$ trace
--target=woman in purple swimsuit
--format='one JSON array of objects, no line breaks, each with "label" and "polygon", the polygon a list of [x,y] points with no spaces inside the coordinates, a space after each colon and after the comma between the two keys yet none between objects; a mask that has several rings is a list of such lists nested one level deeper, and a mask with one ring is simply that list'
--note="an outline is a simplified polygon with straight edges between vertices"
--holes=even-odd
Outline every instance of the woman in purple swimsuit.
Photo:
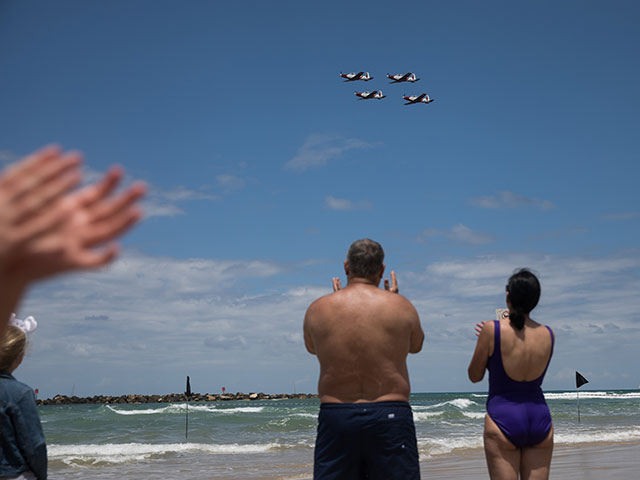
[{"label": "woman in purple swimsuit", "polygon": [[476,348],[468,369],[469,379],[475,383],[483,379],[485,370],[489,370],[489,391],[484,431],[484,445],[488,468],[491,479],[548,479],[553,447],[553,429],[550,412],[540,388],[553,352],[554,336],[552,329],[531,320],[530,313],[537,304],[540,296],[540,284],[535,275],[526,269],[522,269],[510,276],[506,291],[506,302],[509,312],[508,318],[493,322],[482,322],[476,326],[478,337]]}]

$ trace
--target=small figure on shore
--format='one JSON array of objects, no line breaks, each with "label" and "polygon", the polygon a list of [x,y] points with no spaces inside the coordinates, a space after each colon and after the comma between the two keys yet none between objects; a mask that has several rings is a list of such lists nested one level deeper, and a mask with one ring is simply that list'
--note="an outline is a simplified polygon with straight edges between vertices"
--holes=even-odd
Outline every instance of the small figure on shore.
[{"label": "small figure on shore", "polygon": [[535,275],[526,269],[521,269],[511,276],[506,287],[506,302],[509,315],[500,315],[498,320],[491,322],[482,322],[476,325],[478,340],[468,371],[469,379],[475,383],[483,379],[485,370],[489,370],[489,391],[484,431],[484,444],[487,463],[491,479],[515,479],[529,480],[548,479],[553,448],[553,428],[551,416],[542,391],[541,386],[553,353],[554,335],[550,327],[541,325],[530,318],[530,313],[538,303],[541,291],[539,282]]},{"label": "small figure on shore", "polygon": [[392,271],[392,287],[385,282],[386,290],[378,288],[384,273],[384,252],[380,244],[369,239],[355,241],[350,247],[344,267],[349,282],[343,289],[337,277],[333,279],[334,292],[313,302],[306,312],[304,323],[304,339],[307,350],[318,357],[320,368],[318,391],[321,403],[314,459],[314,479],[383,479],[414,480],[420,478],[417,444],[411,408],[409,404],[410,386],[406,362],[407,354],[421,351],[424,336],[416,310],[406,298],[398,294],[397,282]]},{"label": "small figure on shore", "polygon": [[45,480],[47,476],[47,455],[45,439],[41,426],[33,390],[28,386],[16,380],[12,374],[22,362],[28,343],[27,334],[33,332],[37,325],[32,316],[22,321],[12,316],[10,323],[0,341],[0,478],[8,480]]}]

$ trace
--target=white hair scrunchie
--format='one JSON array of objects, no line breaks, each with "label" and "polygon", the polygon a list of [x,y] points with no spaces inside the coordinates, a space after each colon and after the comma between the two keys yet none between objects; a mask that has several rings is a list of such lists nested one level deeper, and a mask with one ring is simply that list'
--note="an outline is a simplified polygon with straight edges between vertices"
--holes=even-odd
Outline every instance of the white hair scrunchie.
[{"label": "white hair scrunchie", "polygon": [[33,333],[36,329],[38,324],[33,316],[28,317],[23,320],[16,318],[15,313],[12,313],[10,317],[9,324],[17,327],[23,331],[24,333],[29,334]]}]

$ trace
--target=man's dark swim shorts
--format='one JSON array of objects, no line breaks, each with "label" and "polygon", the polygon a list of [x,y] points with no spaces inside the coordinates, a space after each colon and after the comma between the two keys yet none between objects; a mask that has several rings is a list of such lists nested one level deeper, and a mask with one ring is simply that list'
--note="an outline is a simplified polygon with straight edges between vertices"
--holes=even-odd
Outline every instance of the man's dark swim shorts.
[{"label": "man's dark swim shorts", "polygon": [[415,429],[410,405],[405,402],[377,402],[373,403],[341,404],[323,403],[320,409],[314,461],[314,480],[356,480],[360,479],[415,480],[420,478],[418,455]]}]

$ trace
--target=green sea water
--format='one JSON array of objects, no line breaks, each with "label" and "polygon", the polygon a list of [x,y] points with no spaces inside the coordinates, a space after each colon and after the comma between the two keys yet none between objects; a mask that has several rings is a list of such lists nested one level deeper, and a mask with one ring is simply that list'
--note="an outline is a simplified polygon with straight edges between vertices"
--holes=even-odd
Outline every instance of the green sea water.
[{"label": "green sea water", "polygon": [[[188,405],[188,437],[186,437],[187,404],[97,405],[44,406],[39,408],[48,446],[51,478],[73,479],[150,478],[152,472],[172,478],[310,478],[319,402],[313,400],[276,400],[200,403]],[[578,422],[576,392],[546,392],[545,396],[553,416],[556,444],[640,442],[640,391],[580,391],[580,422]],[[442,455],[450,455],[481,447],[486,393],[419,393],[411,396],[421,462]]]}]

